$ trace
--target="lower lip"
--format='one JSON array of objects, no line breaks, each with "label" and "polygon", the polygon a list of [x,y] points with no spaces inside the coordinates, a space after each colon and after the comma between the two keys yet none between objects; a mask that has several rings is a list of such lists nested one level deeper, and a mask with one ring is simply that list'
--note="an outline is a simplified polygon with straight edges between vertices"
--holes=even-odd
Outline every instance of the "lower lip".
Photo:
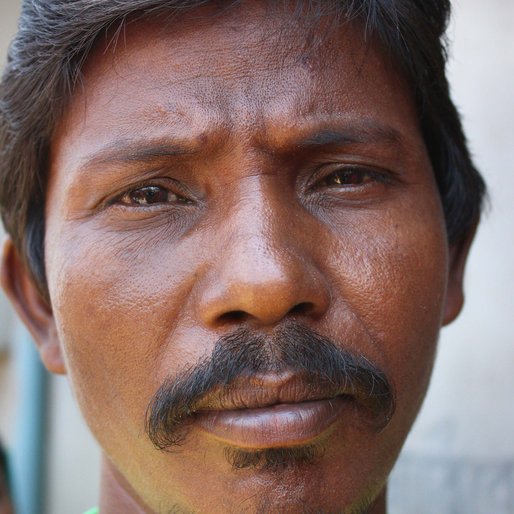
[{"label": "lower lip", "polygon": [[199,412],[196,419],[197,425],[211,435],[229,444],[245,448],[267,448],[306,444],[320,436],[332,426],[337,421],[350,398],[342,396],[337,398],[290,404],[280,404],[264,408],[233,410],[223,410]]}]

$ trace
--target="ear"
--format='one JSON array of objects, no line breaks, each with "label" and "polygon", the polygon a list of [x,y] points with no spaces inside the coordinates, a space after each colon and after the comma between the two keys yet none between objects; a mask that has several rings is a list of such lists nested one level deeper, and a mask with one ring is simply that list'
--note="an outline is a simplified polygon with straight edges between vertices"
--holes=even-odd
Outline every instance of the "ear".
[{"label": "ear", "polygon": [[0,283],[21,319],[30,332],[38,348],[42,360],[46,368],[53,373],[62,374],[66,373],[62,351],[55,324],[52,310],[48,302],[42,297],[27,268],[20,258],[10,238],[4,242],[0,272]]},{"label": "ear", "polygon": [[459,241],[450,247],[449,256],[449,263],[448,282],[446,298],[446,304],[443,319],[443,325],[447,325],[454,321],[461,311],[464,303],[464,290],[463,286],[464,274],[466,264],[470,248],[474,238],[478,224],[478,220],[467,235]]}]

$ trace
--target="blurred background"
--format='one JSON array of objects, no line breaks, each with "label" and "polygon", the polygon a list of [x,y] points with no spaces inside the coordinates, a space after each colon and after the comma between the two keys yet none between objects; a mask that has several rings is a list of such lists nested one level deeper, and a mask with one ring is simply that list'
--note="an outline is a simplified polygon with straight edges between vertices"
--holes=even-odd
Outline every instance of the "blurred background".
[{"label": "blurred background", "polygon": [[[393,474],[389,494],[390,514],[514,514],[514,135],[514,0],[459,0],[454,4],[454,16],[449,33],[451,43],[450,78],[455,102],[463,114],[464,125],[477,166],[483,173],[489,186],[490,206],[482,221],[467,269],[465,310],[457,321],[442,332],[436,366],[428,396]],[[97,503],[99,476],[99,450],[81,420],[65,378],[48,376],[42,369],[31,343],[0,292],[0,436],[9,451],[19,514],[79,514]],[[20,0],[0,0],[0,61],[3,66],[8,44],[16,29]]]}]

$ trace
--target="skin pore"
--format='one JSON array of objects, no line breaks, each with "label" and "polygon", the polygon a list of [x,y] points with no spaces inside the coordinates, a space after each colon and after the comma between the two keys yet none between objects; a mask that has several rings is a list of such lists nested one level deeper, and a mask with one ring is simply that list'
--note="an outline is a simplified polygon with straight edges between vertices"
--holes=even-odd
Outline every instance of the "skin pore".
[{"label": "skin pore", "polygon": [[[373,41],[364,42],[362,28],[348,23],[328,32],[325,19],[309,30],[285,8],[270,12],[263,2],[246,1],[212,17],[211,8],[197,9],[165,22],[142,20],[128,24],[116,44],[100,39],[85,65],[83,78],[53,138],[47,191],[45,260],[51,306],[41,300],[11,245],[5,246],[3,284],[32,331],[48,369],[68,375],[84,417],[104,452],[100,509],[103,514],[189,512],[304,512],[385,513],[385,483],[426,392],[440,327],[454,319],[462,306],[461,280],[465,252],[449,251],[440,199],[408,86]],[[322,457],[310,464],[295,463],[279,471],[251,467],[235,471],[226,457],[228,448],[263,449],[259,437],[236,442],[229,426],[226,437],[193,421],[182,444],[165,452],[155,448],[145,432],[146,408],[163,383],[211,356],[218,340],[242,328],[270,339],[294,322],[332,340],[340,348],[363,357],[385,372],[393,387],[397,405],[389,422],[380,432],[355,422],[355,410],[345,408],[333,423],[313,434],[295,428],[287,437],[273,431],[273,445],[291,447],[315,443],[323,448]],[[270,373],[254,383],[268,392],[280,390],[290,377],[283,373]]]}]

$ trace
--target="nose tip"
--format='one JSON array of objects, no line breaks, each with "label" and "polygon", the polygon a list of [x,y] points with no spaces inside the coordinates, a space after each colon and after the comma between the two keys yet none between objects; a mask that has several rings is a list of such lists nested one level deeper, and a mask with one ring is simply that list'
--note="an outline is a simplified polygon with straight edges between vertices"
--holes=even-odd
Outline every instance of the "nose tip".
[{"label": "nose tip", "polygon": [[321,275],[314,266],[303,259],[289,255],[287,259],[287,266],[280,258],[270,259],[261,259],[250,266],[241,262],[241,257],[235,264],[231,258],[211,273],[202,289],[201,297],[197,303],[203,323],[210,327],[243,323],[257,325],[263,327],[276,325],[284,318],[319,317],[327,310],[330,302],[328,289]]}]

